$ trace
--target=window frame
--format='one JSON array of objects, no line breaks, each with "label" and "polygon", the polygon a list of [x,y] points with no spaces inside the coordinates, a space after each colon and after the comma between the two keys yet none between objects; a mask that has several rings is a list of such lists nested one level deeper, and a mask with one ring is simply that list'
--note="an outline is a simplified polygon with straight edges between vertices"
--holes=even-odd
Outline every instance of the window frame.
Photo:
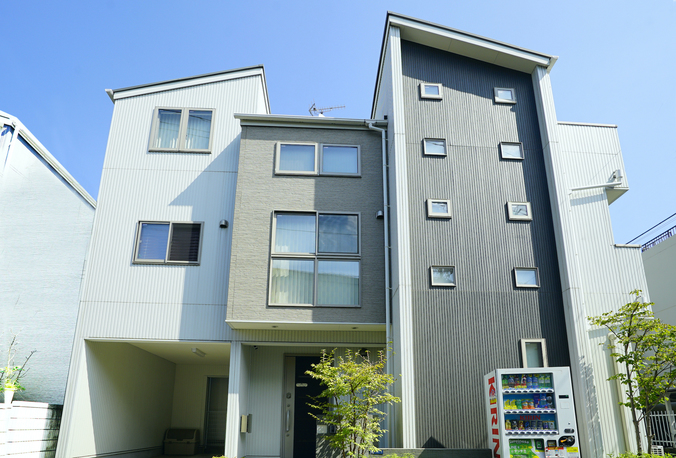
[{"label": "window frame", "polygon": [[[520,288],[526,288],[535,289],[540,288],[540,284],[539,269],[536,267],[514,267],[513,270],[515,287]],[[536,284],[534,285],[523,284],[519,284],[517,275],[517,271],[527,271],[525,270],[531,271],[535,271],[536,277]]]},{"label": "window frame", "polygon": [[[277,141],[275,148],[275,175],[318,176],[353,177],[361,177],[362,170],[361,163],[361,145],[328,143],[309,142]],[[314,146],[314,171],[304,171],[282,170],[279,169],[281,157],[281,149],[282,145],[299,145]],[[324,146],[353,148],[357,149],[357,173],[345,172],[322,172],[324,159],[323,150]]]},{"label": "window frame", "polygon": [[[133,257],[133,264],[158,265],[192,265],[196,266],[201,264],[202,243],[204,232],[204,221],[159,221],[141,220],[137,222],[137,227]],[[168,260],[171,247],[171,243],[173,232],[173,226],[176,224],[200,224],[200,233],[198,251],[197,261],[172,261]],[[149,260],[138,258],[138,251],[140,246],[142,225],[144,224],[165,224],[169,225],[169,231],[167,235],[167,246],[165,252],[164,260],[155,259]]]},{"label": "window frame", "polygon": [[[272,213],[272,219],[270,243],[270,254],[267,302],[270,307],[302,307],[333,308],[361,308],[362,302],[362,287],[363,273],[361,235],[362,231],[361,224],[362,220],[360,212],[332,211],[305,211],[279,210]],[[273,261],[277,259],[282,260],[313,260],[314,277],[313,286],[313,304],[292,304],[273,302],[272,297]],[[320,261],[355,261],[359,263],[359,281],[358,304],[354,305],[336,304],[330,304],[322,305],[318,304],[318,266]],[[281,214],[292,215],[315,215],[315,253],[295,253],[275,252],[277,227],[277,220],[276,216]],[[357,216],[357,253],[335,253],[319,251],[319,215],[336,215]]]},{"label": "window frame", "polygon": [[[276,143],[275,158],[275,175],[308,175],[313,176],[318,175],[319,170],[318,157],[318,144],[310,142],[280,142],[282,141]],[[281,149],[282,145],[289,145],[312,146],[314,147],[314,171],[304,171],[282,170],[279,169],[281,161]]]},{"label": "window frame", "polygon": [[541,355],[543,364],[542,368],[549,368],[547,353],[546,342],[545,338],[532,338],[527,339],[520,339],[521,354],[522,360],[522,368],[530,368],[527,363],[526,345],[530,343],[540,343]]},{"label": "window frame", "polygon": [[[430,156],[442,157],[446,157],[448,154],[448,147],[446,139],[439,138],[435,138],[427,137],[428,138],[423,138],[423,155]],[[443,142],[444,146],[444,152],[443,154],[433,153],[427,151],[427,142],[428,140],[433,141],[439,141]]]},{"label": "window frame", "polygon": [[[507,201],[507,208],[508,212],[509,220],[520,221],[531,221],[533,220],[531,204],[530,202],[525,202]],[[527,215],[518,215],[514,214],[513,209],[513,205],[525,205],[527,208]]]},{"label": "window frame", "polygon": [[[457,270],[455,265],[433,265],[429,267],[430,281],[430,287],[457,287]],[[453,283],[435,283],[434,278],[434,268],[453,268]]]},{"label": "window frame", "polygon": [[[500,145],[500,150],[501,158],[507,160],[520,160],[520,161],[524,160],[525,156],[524,152],[523,143],[521,142],[510,142],[506,141],[504,142],[500,142],[499,147]],[[520,157],[506,156],[503,150],[503,145],[518,145],[519,147],[520,153]]]},{"label": "window frame", "polygon": [[[319,169],[318,174],[321,176],[346,176],[350,177],[361,176],[361,150],[360,145],[341,144],[327,143],[319,143],[319,151],[315,154],[318,154]],[[343,172],[324,172],[323,169],[324,157],[323,150],[325,146],[334,147],[338,147],[357,148],[357,173]]]},{"label": "window frame", "polygon": [[[210,154],[212,150],[213,146],[214,123],[216,110],[212,108],[173,107],[158,106],[154,108],[151,129],[151,133],[148,148],[148,152],[170,152],[193,153],[201,153]],[[209,135],[209,145],[207,149],[203,149],[185,148],[186,137],[190,111],[207,111],[211,112],[211,119]],[[159,110],[166,110],[181,111],[181,116],[179,124],[178,141],[177,148],[159,148],[153,146],[156,139],[159,128]]]},{"label": "window frame", "polygon": [[[426,203],[427,213],[427,218],[449,219],[453,218],[452,217],[452,212],[451,203],[449,199],[427,199]],[[433,202],[441,202],[446,203],[448,211],[445,213],[433,213]]]},{"label": "window frame", "polygon": [[[420,95],[421,99],[434,99],[439,100],[443,99],[443,87],[442,83],[433,83],[421,82],[419,85],[420,91]],[[439,90],[439,95],[429,94],[425,93],[425,86],[436,86]]]},{"label": "window frame", "polygon": [[[494,87],[494,103],[513,104],[517,104],[517,97],[515,88],[503,87]],[[504,99],[498,95],[499,91],[503,91],[506,90],[511,91],[513,99]]]}]

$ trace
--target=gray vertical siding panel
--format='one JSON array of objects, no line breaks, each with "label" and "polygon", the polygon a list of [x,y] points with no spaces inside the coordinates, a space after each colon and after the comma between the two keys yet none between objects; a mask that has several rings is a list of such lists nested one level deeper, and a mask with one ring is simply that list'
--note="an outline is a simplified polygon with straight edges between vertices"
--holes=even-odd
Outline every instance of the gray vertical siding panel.
[{"label": "gray vertical siding panel", "polygon": [[[413,284],[417,446],[460,448],[487,448],[482,385],[483,375],[497,367],[520,367],[519,338],[547,338],[549,365],[568,365],[569,361],[552,220],[531,78],[527,75],[411,43],[402,42],[407,149],[411,224],[411,274]],[[456,265],[457,286],[453,288],[429,288],[429,265]],[[538,290],[514,289],[512,268],[516,266],[539,267],[541,286]],[[452,220],[427,219],[424,201],[429,198],[451,199]],[[508,221],[506,201],[530,201],[534,217],[532,222]],[[449,146],[447,157],[422,156],[422,139],[426,137],[446,138]],[[525,161],[502,160],[499,151],[500,141],[524,142]],[[419,82],[443,83],[443,101],[427,100],[419,97]],[[517,94],[517,105],[493,104],[493,87],[515,87]]]}]

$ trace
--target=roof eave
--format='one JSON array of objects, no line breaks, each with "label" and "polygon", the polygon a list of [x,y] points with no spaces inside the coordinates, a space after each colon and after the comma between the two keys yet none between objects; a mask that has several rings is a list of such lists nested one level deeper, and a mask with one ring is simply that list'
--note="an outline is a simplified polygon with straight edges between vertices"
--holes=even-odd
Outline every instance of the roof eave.
[{"label": "roof eave", "polygon": [[530,50],[452,28],[388,11],[381,50],[371,115],[375,116],[377,98],[381,80],[388,36],[390,27],[394,26],[400,29],[402,39],[493,64],[530,74],[539,66],[546,67],[550,71],[558,57]]}]

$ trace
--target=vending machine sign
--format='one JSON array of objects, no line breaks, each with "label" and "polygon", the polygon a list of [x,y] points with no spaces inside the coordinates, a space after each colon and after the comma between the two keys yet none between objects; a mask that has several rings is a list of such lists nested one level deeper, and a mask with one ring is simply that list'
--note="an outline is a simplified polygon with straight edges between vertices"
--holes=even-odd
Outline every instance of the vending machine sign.
[{"label": "vending machine sign", "polygon": [[490,428],[492,434],[493,448],[493,458],[501,458],[500,439],[500,432],[498,426],[497,394],[495,381],[495,377],[490,377],[488,380],[488,396],[490,408],[489,418]]}]

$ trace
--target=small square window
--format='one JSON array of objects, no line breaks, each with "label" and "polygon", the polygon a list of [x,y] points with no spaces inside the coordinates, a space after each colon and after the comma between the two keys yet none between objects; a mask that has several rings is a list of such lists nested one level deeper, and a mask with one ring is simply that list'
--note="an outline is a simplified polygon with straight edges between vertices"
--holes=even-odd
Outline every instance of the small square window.
[{"label": "small square window", "polygon": [[213,110],[203,109],[173,108],[156,108],[154,112],[152,130],[149,151],[156,152],[188,152],[209,153],[211,149],[213,122],[212,124]]},{"label": "small square window", "polygon": [[148,222],[139,223],[134,263],[171,264],[199,264],[200,260],[201,237],[202,223]]},{"label": "small square window", "polygon": [[442,84],[438,83],[420,83],[420,98],[437,99],[442,99]]},{"label": "small square window", "polygon": [[431,218],[451,218],[451,207],[450,200],[432,199],[427,199],[427,216]]},{"label": "small square window", "polygon": [[321,169],[321,174],[342,175],[358,175],[360,172],[360,150],[359,146],[338,145],[330,145],[322,144]]},{"label": "small square window", "polygon": [[446,143],[445,139],[437,139],[427,138],[423,140],[423,154],[425,155],[446,156]]},{"label": "small square window", "polygon": [[455,266],[432,266],[430,269],[430,277],[432,286],[456,286],[455,270]]},{"label": "small square window", "polygon": [[504,88],[494,87],[494,101],[497,103],[501,103],[516,104],[516,96],[514,88]]},{"label": "small square window", "polygon": [[518,268],[514,267],[514,275],[516,287],[525,288],[539,288],[539,277],[537,268]]},{"label": "small square window", "polygon": [[500,142],[500,149],[502,159],[519,160],[523,160],[524,156],[522,143]]},{"label": "small square window", "polygon": [[546,346],[546,339],[521,339],[520,343],[521,347],[522,367],[527,368],[535,368],[548,367],[548,362]]},{"label": "small square window", "polygon": [[317,170],[316,161],[316,144],[281,143],[277,143],[276,174],[283,174],[287,173],[294,174],[316,174]]},{"label": "small square window", "polygon": [[529,202],[507,202],[508,214],[510,220],[521,220],[528,221],[532,220],[531,206]]}]

